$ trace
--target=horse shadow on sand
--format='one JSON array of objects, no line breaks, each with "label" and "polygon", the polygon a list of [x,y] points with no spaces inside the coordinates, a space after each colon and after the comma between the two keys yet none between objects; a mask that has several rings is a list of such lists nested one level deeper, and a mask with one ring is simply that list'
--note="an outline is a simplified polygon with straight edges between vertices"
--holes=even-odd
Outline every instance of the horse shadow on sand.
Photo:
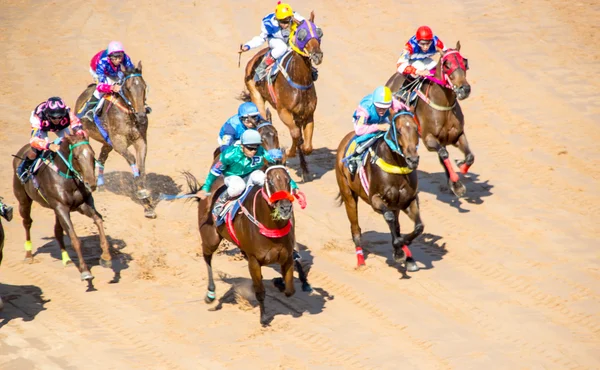
[{"label": "horse shadow on sand", "polygon": [[458,213],[467,213],[471,211],[462,207],[462,202],[478,205],[483,203],[485,198],[490,196],[494,193],[490,190],[495,186],[488,181],[490,180],[481,181],[478,174],[470,172],[466,175],[459,174],[461,180],[467,190],[465,196],[461,198],[457,198],[448,187],[445,172],[429,173],[424,171],[418,170],[419,187],[419,191],[429,193],[435,195],[437,199],[457,209]]},{"label": "horse shadow on sand", "polygon": [[[121,271],[125,270],[129,268],[129,263],[132,259],[131,255],[123,251],[127,245],[122,239],[114,239],[107,235],[107,239],[110,246],[109,250],[112,257],[112,264],[111,268],[114,274],[113,278],[109,282],[109,284],[115,284],[120,282],[121,278]],[[94,267],[99,266],[99,262],[102,251],[100,244],[100,240],[98,235],[80,237],[82,248],[82,254],[86,263],[89,267],[91,272]],[[43,240],[50,240],[45,244],[36,250],[33,256],[40,254],[47,253],[54,259],[62,262],[61,250],[54,237],[44,237]],[[79,260],[75,251],[72,247],[69,236],[66,234],[64,238],[68,253],[75,266],[79,266]],[[93,284],[93,280],[88,280],[88,291],[95,291]]]},{"label": "horse shadow on sand", "polygon": [[[441,261],[448,252],[446,248],[446,243],[442,241],[443,237],[428,233],[423,233],[410,244],[409,248],[421,271],[435,268],[434,262]],[[396,262],[393,256],[393,249],[391,237],[390,233],[383,233],[372,231],[368,231],[362,234],[362,241],[367,246],[362,248],[367,265],[369,255],[372,254],[385,258],[387,265],[396,269],[402,275],[400,279],[411,279],[410,275],[408,275],[405,267]]]},{"label": "horse shadow on sand", "polygon": [[34,320],[40,312],[47,309],[43,306],[51,300],[46,300],[43,296],[43,292],[38,286],[32,285],[13,285],[0,283],[0,296],[2,297],[3,307],[0,311],[0,329],[14,319],[21,319],[26,322]]},{"label": "horse shadow on sand", "polygon": [[[311,181],[319,179],[328,172],[334,170],[336,158],[336,150],[327,148],[319,148],[314,150],[309,156],[305,156],[307,162]],[[287,166],[295,171],[296,175],[300,178],[302,178],[302,172],[298,154],[293,158],[287,159]]]},{"label": "horse shadow on sand", "polygon": [[[269,323],[278,315],[290,315],[297,318],[306,313],[317,314],[324,312],[326,302],[335,298],[322,288],[313,286],[312,292],[303,292],[296,268],[293,281],[297,292],[291,297],[287,297],[277,288],[272,280],[262,280],[266,290],[265,307],[266,312],[269,317]],[[209,309],[213,311],[220,310],[224,304],[238,305],[240,309],[251,310],[258,307],[258,302],[255,297],[252,279],[243,277],[234,277],[222,272],[217,272],[221,280],[231,286],[218,300],[217,305]],[[312,252],[302,244],[298,243],[298,251],[302,258],[300,262],[310,284],[310,277],[309,272],[313,262]],[[233,257],[243,258],[240,251],[237,247],[230,245],[221,253]],[[280,277],[281,271],[279,265],[263,266],[263,269],[272,268]]]},{"label": "horse shadow on sand", "polygon": [[[135,204],[143,205],[143,202],[136,197],[134,178],[132,173],[127,171],[112,171],[104,174],[105,183],[102,190],[111,192],[115,194],[129,197]],[[159,197],[161,193],[166,194],[177,194],[182,190],[181,185],[177,185],[175,181],[170,176],[153,173],[146,173],[146,187],[151,193],[150,199],[153,207],[160,201]]]}]

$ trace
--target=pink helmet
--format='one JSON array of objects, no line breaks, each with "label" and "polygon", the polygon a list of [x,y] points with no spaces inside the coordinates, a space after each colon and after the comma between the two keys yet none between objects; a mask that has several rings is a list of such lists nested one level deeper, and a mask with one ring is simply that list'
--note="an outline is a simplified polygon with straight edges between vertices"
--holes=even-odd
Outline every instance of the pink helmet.
[{"label": "pink helmet", "polygon": [[122,43],[118,41],[111,41],[108,46],[107,50],[109,55],[116,52],[124,52],[124,49]]}]

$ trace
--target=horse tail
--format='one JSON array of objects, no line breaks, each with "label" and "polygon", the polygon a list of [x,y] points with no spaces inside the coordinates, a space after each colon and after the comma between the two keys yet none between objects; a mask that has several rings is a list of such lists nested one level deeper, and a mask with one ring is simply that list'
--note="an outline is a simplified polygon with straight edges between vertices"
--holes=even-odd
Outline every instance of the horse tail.
[{"label": "horse tail", "polygon": [[237,98],[239,100],[246,102],[251,102],[251,98],[250,94],[247,90],[243,90]]},{"label": "horse tail", "polygon": [[[188,171],[183,171],[182,173],[184,176],[186,180],[188,188],[188,193],[185,194],[187,195],[191,195],[195,194],[200,190],[202,186],[195,177],[195,176]],[[190,198],[188,199],[193,199],[198,202],[199,202],[199,198]]]},{"label": "horse tail", "polygon": [[343,201],[341,193],[342,192],[338,192],[338,194],[335,199],[335,200],[337,204],[336,204],[338,207],[342,205],[343,203]]}]

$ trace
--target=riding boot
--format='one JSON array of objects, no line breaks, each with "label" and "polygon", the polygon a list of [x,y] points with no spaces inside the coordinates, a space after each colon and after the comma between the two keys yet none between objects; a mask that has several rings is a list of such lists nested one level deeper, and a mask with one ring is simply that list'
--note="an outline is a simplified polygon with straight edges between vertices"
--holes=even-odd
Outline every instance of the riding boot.
[{"label": "riding boot", "polygon": [[88,116],[88,112],[93,112],[94,108],[98,105],[99,99],[93,95],[90,99],[80,111],[76,116],[80,119],[84,117],[88,118],[91,122],[93,119],[93,114]]},{"label": "riding boot", "polygon": [[217,218],[219,217],[222,211],[225,204],[230,198],[228,193],[227,190],[224,190],[217,199],[215,203],[213,208],[213,212],[212,212],[214,217]]},{"label": "riding boot", "polygon": [[266,69],[275,62],[275,60],[271,55],[270,53],[265,56],[257,67],[255,71],[255,81],[260,81],[265,78],[266,74]]},{"label": "riding boot", "polygon": [[313,81],[317,81],[318,77],[318,71],[315,67],[311,66],[311,72]]},{"label": "riding boot", "polygon": [[360,154],[356,153],[351,154],[346,160],[348,169],[351,175],[354,176],[356,173],[358,169],[360,158]]},{"label": "riding boot", "polygon": [[34,160],[31,159],[27,156],[25,156],[24,160],[21,162],[17,170],[17,175],[21,181],[22,184],[25,184],[29,178],[30,173],[29,169],[32,164],[33,164]]},{"label": "riding boot", "polygon": [[12,207],[2,203],[1,201],[0,203],[0,216],[4,218],[9,222],[12,220],[13,214],[13,209]]}]

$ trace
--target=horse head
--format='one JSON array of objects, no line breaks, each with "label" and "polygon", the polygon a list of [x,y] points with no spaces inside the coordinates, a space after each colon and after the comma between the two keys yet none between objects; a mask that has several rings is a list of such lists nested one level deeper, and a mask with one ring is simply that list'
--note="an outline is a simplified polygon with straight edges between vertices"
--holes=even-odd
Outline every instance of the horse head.
[{"label": "horse head", "polygon": [[413,113],[406,110],[400,110],[393,115],[392,122],[392,127],[388,130],[384,136],[384,140],[390,149],[405,159],[408,169],[415,170],[418,166],[419,162],[418,147],[419,138],[417,126],[415,122]]},{"label": "horse head", "polygon": [[322,62],[323,56],[320,46],[323,35],[321,28],[319,28],[313,23],[314,19],[314,12],[311,12],[310,18],[303,21],[296,28],[292,41],[293,49],[298,53],[309,58],[312,63],[318,65]]},{"label": "horse head", "polygon": [[285,149],[280,147],[277,130],[273,124],[271,118],[272,118],[270,110],[267,107],[266,114],[266,118],[257,123],[256,130],[260,133],[262,140],[262,145],[269,154],[275,161],[276,164],[286,164]]},{"label": "horse head", "polygon": [[90,144],[86,135],[74,134],[76,135],[66,135],[61,142],[59,151],[68,171],[70,165],[81,176],[80,180],[82,181],[90,193],[96,189],[95,158],[95,154],[93,149]]},{"label": "horse head", "polygon": [[286,167],[282,165],[272,165],[267,168],[265,172],[265,182],[263,186],[263,191],[267,198],[270,205],[273,209],[272,216],[274,220],[289,220],[293,214],[293,202],[295,198],[291,193],[291,187],[290,183],[291,177]]},{"label": "horse head", "polygon": [[467,59],[460,54],[460,47],[461,49],[460,41],[458,41],[455,49],[448,49],[442,54],[436,75],[442,74],[442,80],[447,81],[449,85],[456,94],[459,100],[464,100],[470,95],[471,87],[466,78],[466,72],[469,68]]},{"label": "horse head", "polygon": [[142,123],[148,120],[145,109],[146,92],[147,86],[142,76],[142,64],[140,60],[136,68],[125,70],[123,71],[124,75],[122,82],[121,96],[128,106],[130,110],[134,115],[138,123]]}]

